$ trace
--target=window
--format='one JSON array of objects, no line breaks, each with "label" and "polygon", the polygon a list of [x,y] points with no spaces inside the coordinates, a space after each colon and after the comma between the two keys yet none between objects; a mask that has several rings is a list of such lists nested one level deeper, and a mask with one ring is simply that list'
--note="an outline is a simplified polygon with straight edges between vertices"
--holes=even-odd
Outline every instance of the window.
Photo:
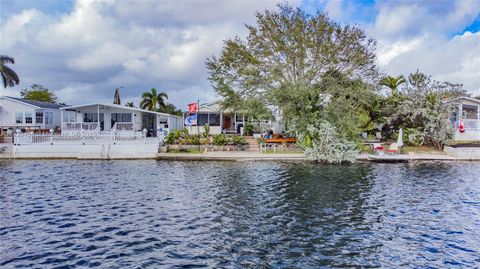
[{"label": "window", "polygon": [[66,122],[76,122],[76,112],[74,111],[63,111],[63,121]]},{"label": "window", "polygon": [[209,114],[209,126],[220,126],[220,114]]},{"label": "window", "polygon": [[84,122],[98,122],[98,114],[96,113],[84,113]]},{"label": "window", "polygon": [[112,113],[111,116],[112,121],[117,122],[132,122],[132,114],[130,113]]},{"label": "window", "polygon": [[53,124],[53,112],[45,112],[45,124]]},{"label": "window", "polygon": [[31,112],[25,112],[25,123],[28,124],[32,124],[33,122],[33,113]]},{"label": "window", "polygon": [[208,122],[208,114],[200,114],[199,112],[197,120],[199,126],[203,126],[207,124]]},{"label": "window", "polygon": [[16,123],[18,124],[22,124],[23,122],[23,112],[17,112],[15,113]]},{"label": "window", "polygon": [[36,112],[36,123],[38,124],[42,124],[43,122],[43,112]]}]

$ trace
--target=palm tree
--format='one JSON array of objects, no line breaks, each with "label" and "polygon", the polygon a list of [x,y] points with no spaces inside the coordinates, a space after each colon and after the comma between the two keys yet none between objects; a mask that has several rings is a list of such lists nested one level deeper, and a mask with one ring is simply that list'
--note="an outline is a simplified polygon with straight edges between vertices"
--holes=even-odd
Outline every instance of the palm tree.
[{"label": "palm tree", "polygon": [[125,105],[125,106],[130,107],[134,107],[134,103],[132,102],[127,102]]},{"label": "palm tree", "polygon": [[8,64],[14,64],[14,58],[4,55],[0,55],[0,72],[2,77],[3,83],[5,88],[10,87],[14,87],[14,86],[19,84],[19,80],[20,81],[18,76],[12,69],[5,65]]},{"label": "palm tree", "polygon": [[382,86],[384,86],[390,89],[392,94],[393,95],[397,95],[398,91],[398,87],[402,84],[406,83],[406,80],[403,75],[401,75],[397,77],[389,76],[387,76],[381,79],[380,84]]},{"label": "palm tree", "polygon": [[157,109],[157,105],[158,103],[159,107],[164,108],[166,107],[166,99],[168,99],[168,95],[165,93],[161,92],[157,94],[157,90],[153,87],[150,92],[144,92],[142,96],[142,100],[140,104],[141,109],[146,109],[152,111],[156,111]]}]

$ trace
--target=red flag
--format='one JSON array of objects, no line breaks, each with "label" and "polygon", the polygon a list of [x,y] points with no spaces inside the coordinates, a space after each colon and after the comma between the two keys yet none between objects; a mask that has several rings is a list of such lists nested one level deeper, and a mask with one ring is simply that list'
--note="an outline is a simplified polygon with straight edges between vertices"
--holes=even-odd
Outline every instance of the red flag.
[{"label": "red flag", "polygon": [[189,113],[196,113],[198,108],[198,107],[197,103],[190,103],[192,104],[188,104],[188,107]]}]

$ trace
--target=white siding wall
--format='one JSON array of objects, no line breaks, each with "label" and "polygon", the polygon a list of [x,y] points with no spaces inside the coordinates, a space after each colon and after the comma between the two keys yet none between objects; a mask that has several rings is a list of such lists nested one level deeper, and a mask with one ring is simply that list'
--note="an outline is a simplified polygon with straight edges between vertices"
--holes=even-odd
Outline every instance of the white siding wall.
[{"label": "white siding wall", "polygon": [[[58,127],[60,127],[60,111],[57,109],[39,109],[29,105],[20,102],[14,101],[4,98],[0,98],[0,126],[5,127],[13,127],[17,126],[23,128],[27,127],[33,128],[48,129]],[[53,112],[53,117],[52,124],[45,124],[45,112]],[[43,123],[36,123],[36,112],[43,112],[44,116]],[[25,112],[31,113],[32,117],[32,123],[25,123]],[[22,112],[22,123],[16,123],[16,112]]]}]

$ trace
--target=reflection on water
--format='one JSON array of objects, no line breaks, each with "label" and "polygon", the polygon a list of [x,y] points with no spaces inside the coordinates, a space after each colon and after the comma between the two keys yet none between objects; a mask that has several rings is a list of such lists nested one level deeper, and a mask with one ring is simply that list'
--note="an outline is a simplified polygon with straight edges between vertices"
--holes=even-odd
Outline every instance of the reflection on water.
[{"label": "reflection on water", "polygon": [[364,267],[408,268],[419,267],[477,267],[480,260],[480,163],[366,164],[343,166],[283,163],[271,163],[116,161],[0,161],[0,268],[24,267],[67,268],[98,266],[103,268],[222,267],[332,267],[339,268]]}]

